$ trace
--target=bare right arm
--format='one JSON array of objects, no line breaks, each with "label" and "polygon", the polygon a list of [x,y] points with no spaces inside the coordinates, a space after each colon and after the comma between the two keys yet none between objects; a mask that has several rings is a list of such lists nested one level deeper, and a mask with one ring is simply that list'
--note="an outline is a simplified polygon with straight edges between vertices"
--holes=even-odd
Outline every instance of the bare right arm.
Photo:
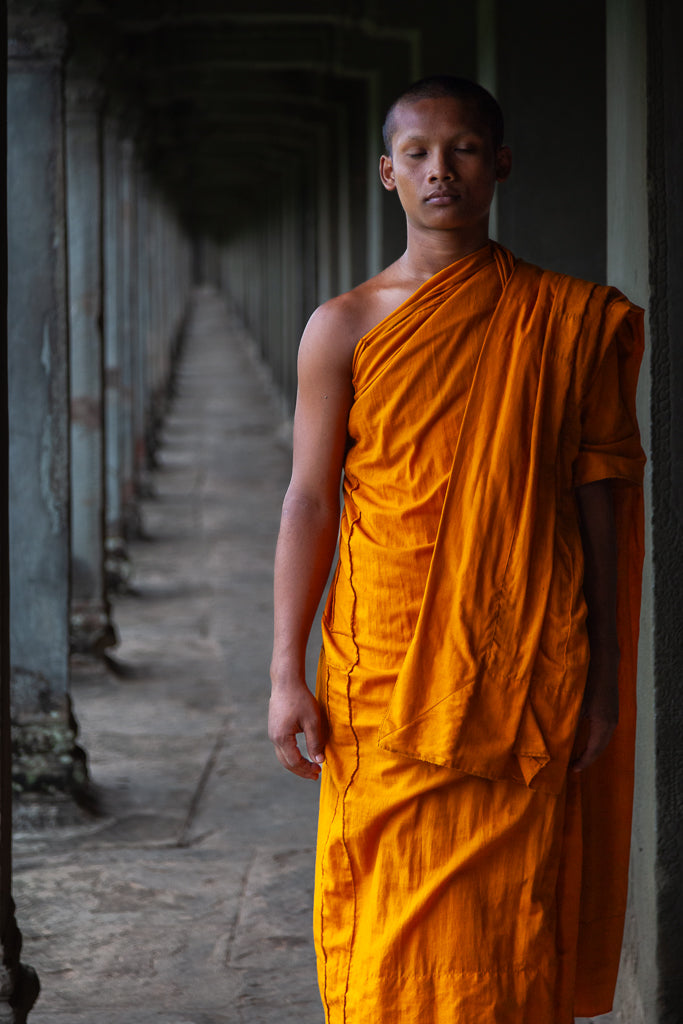
[{"label": "bare right arm", "polygon": [[[292,478],[284,500],[275,561],[275,615],[268,733],[282,766],[302,777],[317,779],[324,756],[324,724],[319,706],[305,680],[305,652],[311,625],[327,579],[335,549],[339,523],[339,490],[347,436],[347,420],[352,398],[351,365],[354,343],[338,300],[315,312],[303,335],[298,357],[298,390],[295,416]],[[311,761],[303,757],[296,742],[296,734],[304,732]]]}]

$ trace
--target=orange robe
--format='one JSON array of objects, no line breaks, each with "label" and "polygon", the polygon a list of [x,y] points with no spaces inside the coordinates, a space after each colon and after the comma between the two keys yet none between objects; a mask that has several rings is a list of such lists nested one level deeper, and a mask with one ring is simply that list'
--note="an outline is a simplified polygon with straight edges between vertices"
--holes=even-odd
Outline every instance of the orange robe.
[{"label": "orange robe", "polygon": [[[322,778],[316,877],[315,932],[321,994],[328,1024],[570,1024],[574,1016],[603,1013],[611,1007],[625,910],[633,771],[634,685],[642,548],[642,455],[634,412],[635,386],[642,345],[642,315],[618,292],[533,268],[492,244],[438,273],[360,341],[355,352],[339,560],[325,611],[317,691],[331,728]],[[608,477],[636,486],[616,487],[620,561],[621,720],[607,753],[580,778],[567,772],[588,665],[580,535],[574,487]]]}]

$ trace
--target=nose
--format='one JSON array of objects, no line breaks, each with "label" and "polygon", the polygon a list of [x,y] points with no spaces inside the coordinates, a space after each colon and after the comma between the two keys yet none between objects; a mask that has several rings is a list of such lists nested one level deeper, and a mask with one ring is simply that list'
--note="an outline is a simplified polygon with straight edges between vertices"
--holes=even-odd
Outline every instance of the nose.
[{"label": "nose", "polygon": [[442,151],[435,151],[432,157],[430,168],[429,180],[433,182],[436,181],[448,181],[454,179],[454,171],[446,153]]}]

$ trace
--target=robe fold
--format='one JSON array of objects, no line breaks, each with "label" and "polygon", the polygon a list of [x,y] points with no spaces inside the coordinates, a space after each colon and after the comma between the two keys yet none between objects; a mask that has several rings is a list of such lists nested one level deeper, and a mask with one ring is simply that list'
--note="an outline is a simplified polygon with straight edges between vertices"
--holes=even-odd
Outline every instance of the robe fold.
[{"label": "robe fold", "polygon": [[[635,389],[642,348],[642,313],[617,291],[537,269],[492,244],[442,270],[362,339],[355,350],[338,564],[325,610],[317,690],[330,730],[322,779],[316,881],[315,931],[322,999],[328,1024],[560,1024],[609,1010],[616,978],[626,898],[635,716],[635,670],[642,557],[642,454],[635,417]],[[589,663],[582,553],[575,487],[599,479],[614,479],[619,555],[620,723],[606,753],[580,778],[567,772]]]}]

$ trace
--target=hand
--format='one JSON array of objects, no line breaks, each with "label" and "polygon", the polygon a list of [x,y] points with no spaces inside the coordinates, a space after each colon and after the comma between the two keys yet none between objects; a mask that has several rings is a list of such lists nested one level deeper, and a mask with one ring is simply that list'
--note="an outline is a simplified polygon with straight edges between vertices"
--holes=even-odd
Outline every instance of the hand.
[{"label": "hand", "polygon": [[[274,685],[270,700],[269,711],[268,734],[280,762],[286,769],[303,778],[318,779],[324,758],[325,724],[319,703],[305,684],[299,683]],[[296,741],[296,734],[304,732],[308,752],[313,761],[303,757]]]},{"label": "hand", "polygon": [[618,652],[609,654],[601,652],[591,654],[591,659],[581,712],[581,721],[578,728],[570,765],[575,772],[581,772],[596,760],[607,746],[618,722],[619,708],[619,695],[617,678],[618,662]]}]

